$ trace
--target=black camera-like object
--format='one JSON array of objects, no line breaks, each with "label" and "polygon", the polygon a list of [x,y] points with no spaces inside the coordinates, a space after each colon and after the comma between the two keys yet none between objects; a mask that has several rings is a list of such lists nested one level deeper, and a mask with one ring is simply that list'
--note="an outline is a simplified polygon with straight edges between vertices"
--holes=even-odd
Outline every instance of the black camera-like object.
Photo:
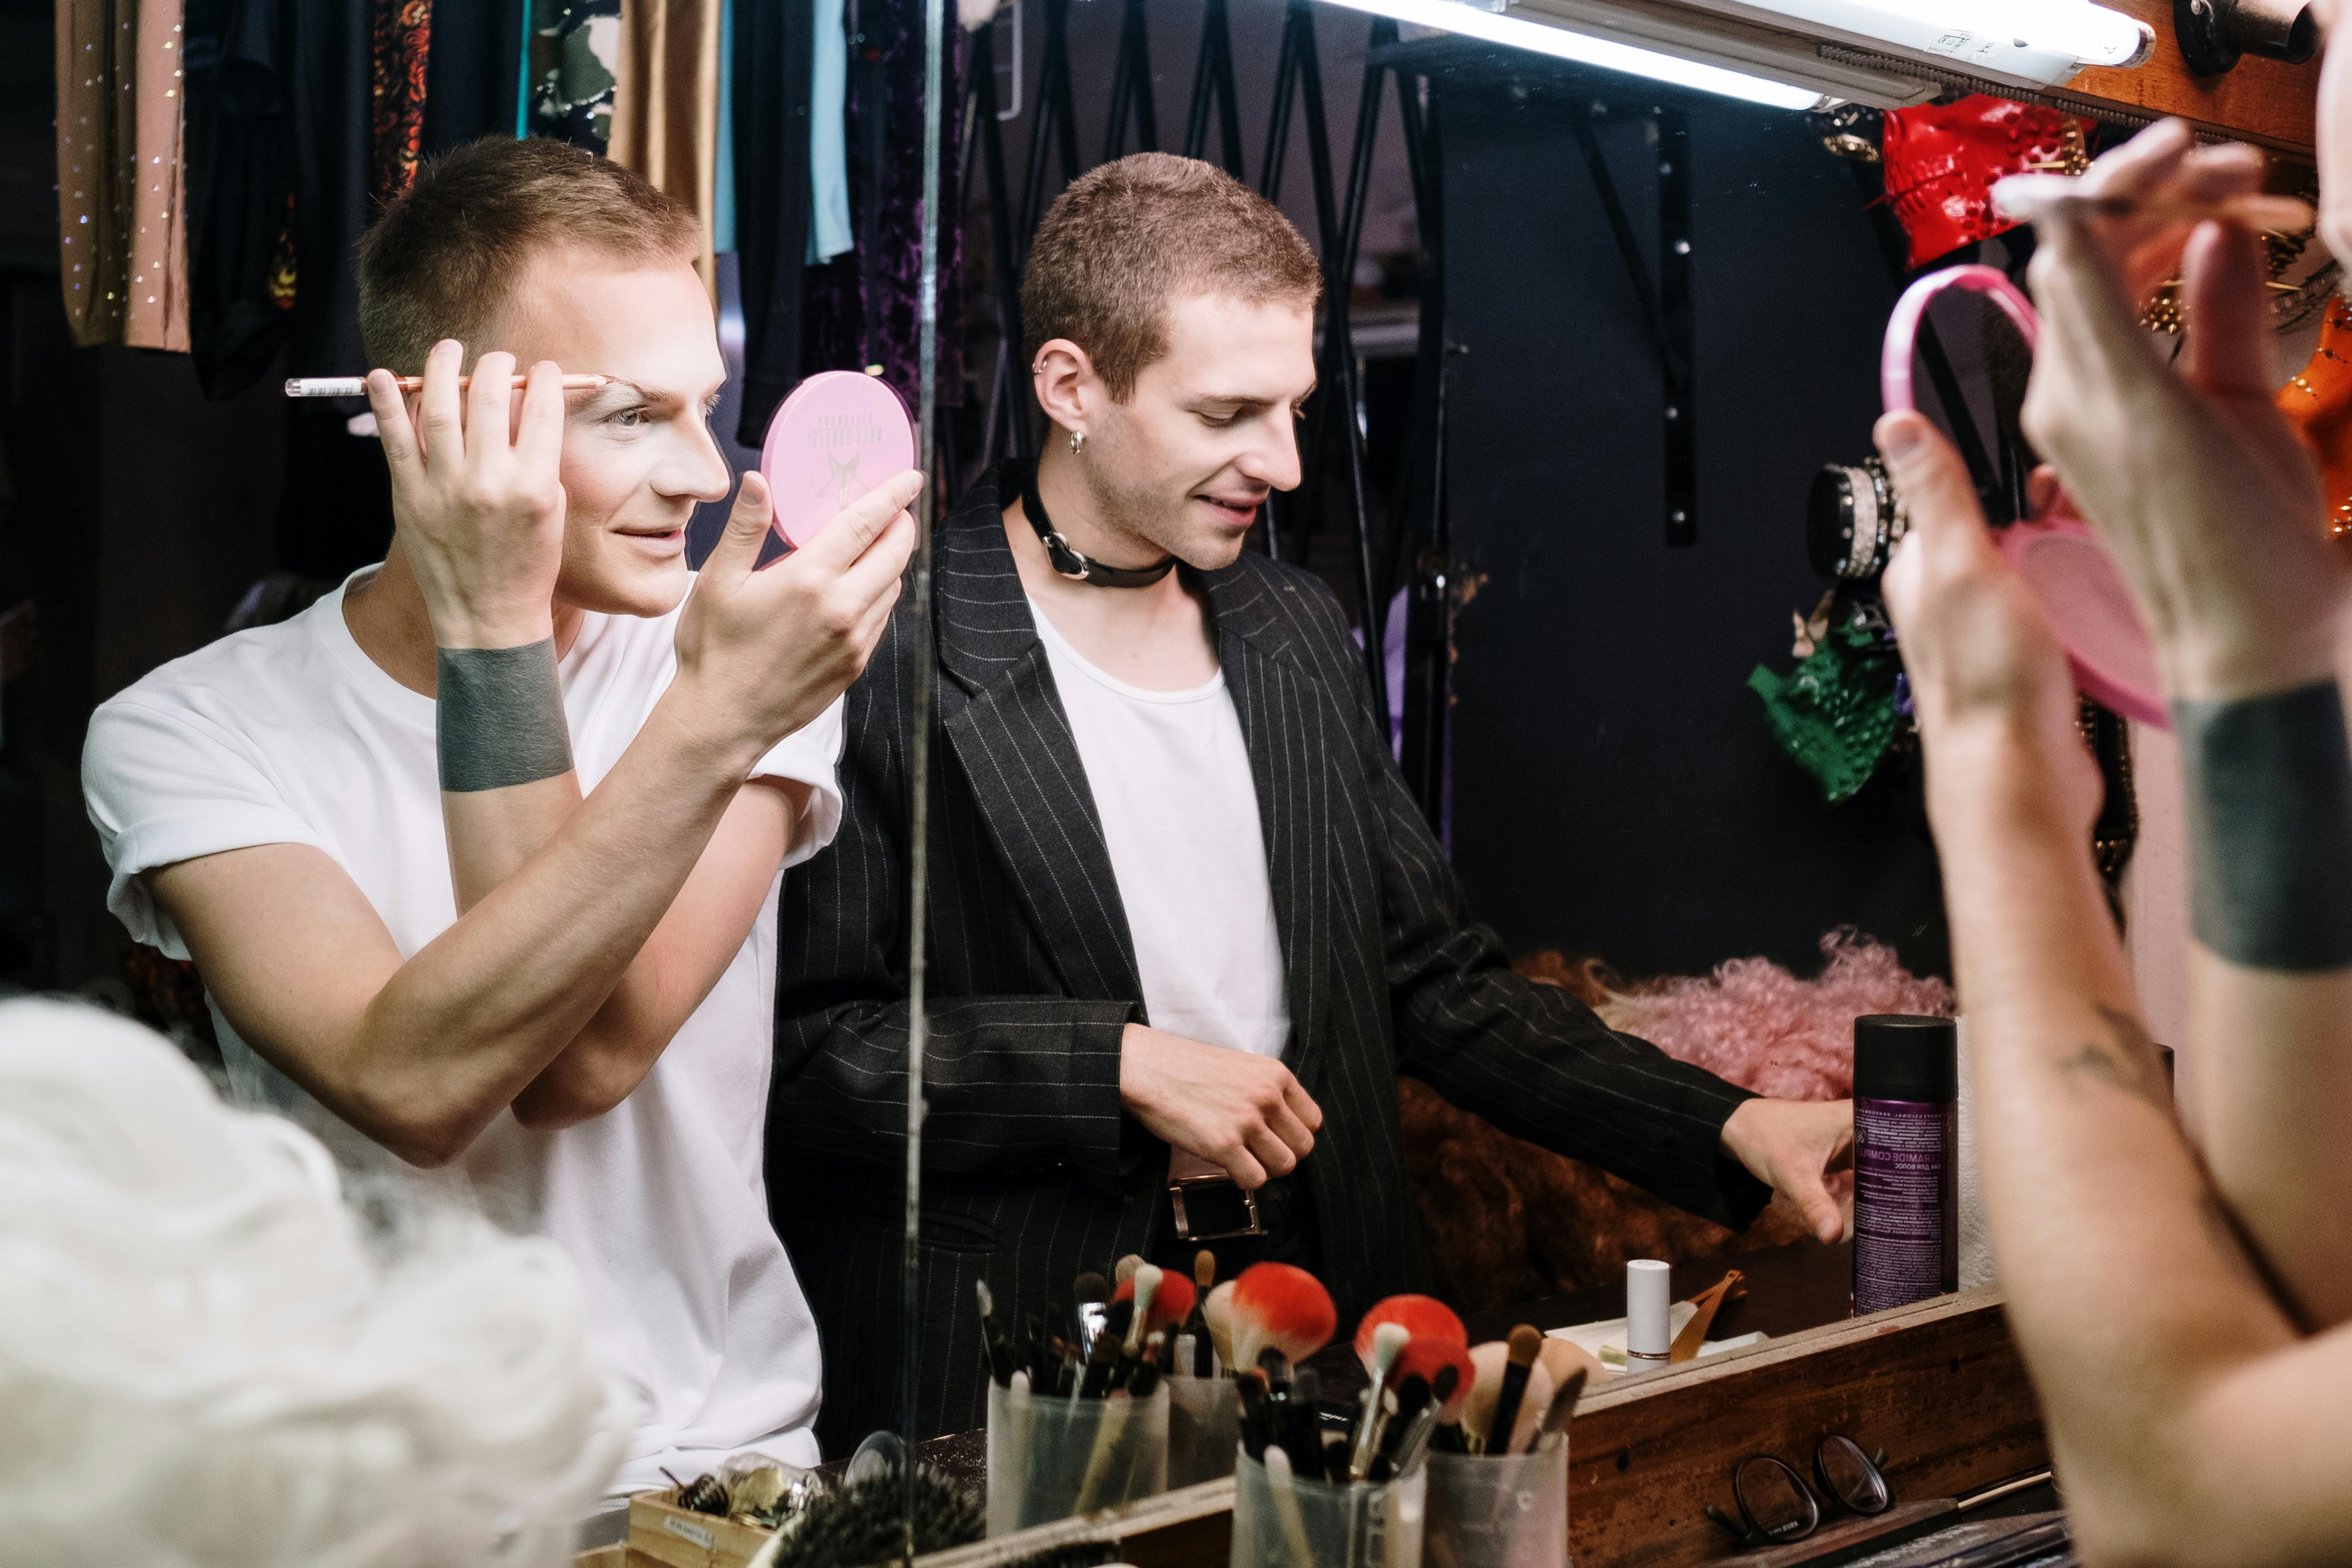
[{"label": "black camera-like object", "polygon": [[1892,477],[1880,460],[1873,457],[1854,465],[1832,464],[1822,468],[1812,482],[1807,504],[1807,548],[1810,563],[1822,576],[1847,581],[1873,581],[1884,571],[1893,548],[1907,530],[1907,515]]}]

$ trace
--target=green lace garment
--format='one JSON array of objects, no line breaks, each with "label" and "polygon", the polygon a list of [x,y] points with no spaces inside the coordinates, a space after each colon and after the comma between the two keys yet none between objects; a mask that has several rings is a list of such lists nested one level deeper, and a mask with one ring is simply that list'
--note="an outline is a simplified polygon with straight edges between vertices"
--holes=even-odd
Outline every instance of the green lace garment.
[{"label": "green lace garment", "polygon": [[1828,803],[1840,803],[1859,792],[1888,752],[1896,729],[1895,689],[1902,667],[1898,655],[1868,626],[1849,622],[1824,636],[1816,649],[1785,678],[1759,664],[1746,682],[1763,700],[1768,722],[1784,752],[1817,780]]}]

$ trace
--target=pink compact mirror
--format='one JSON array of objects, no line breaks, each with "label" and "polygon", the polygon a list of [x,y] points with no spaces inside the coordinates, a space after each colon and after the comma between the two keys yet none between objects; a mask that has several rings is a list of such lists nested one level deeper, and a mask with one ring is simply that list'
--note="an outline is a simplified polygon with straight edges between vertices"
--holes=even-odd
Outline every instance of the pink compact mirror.
[{"label": "pink compact mirror", "polygon": [[2032,305],[2001,270],[1970,264],[1939,270],[1915,282],[1897,301],[1885,334],[1882,360],[1882,395],[1886,410],[1913,409],[1930,418],[1962,454],[1992,521],[2014,520],[1993,531],[1997,544],[2048,612],[2080,689],[2117,713],[2158,727],[2169,727],[2153,646],[2115,563],[2062,490],[2037,515],[2026,515],[2026,471],[2032,458],[2016,424],[2040,325]]},{"label": "pink compact mirror", "polygon": [[773,499],[775,529],[795,548],[804,545],[839,511],[883,480],[916,467],[916,431],[900,397],[883,379],[857,372],[822,372],[802,382],[776,411],[765,435],[760,467]]}]

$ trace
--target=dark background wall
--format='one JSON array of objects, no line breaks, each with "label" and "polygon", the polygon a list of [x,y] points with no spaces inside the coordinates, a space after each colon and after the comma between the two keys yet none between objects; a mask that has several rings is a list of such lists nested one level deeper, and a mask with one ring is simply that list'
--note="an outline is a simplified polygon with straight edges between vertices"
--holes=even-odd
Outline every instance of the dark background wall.
[{"label": "dark background wall", "polygon": [[[1440,84],[1449,334],[1459,347],[1448,387],[1449,492],[1454,553],[1473,588],[1457,623],[1451,842],[1476,907],[1517,950],[1547,946],[1601,955],[1627,973],[1696,973],[1728,957],[1761,952],[1807,972],[1822,933],[1846,922],[1896,945],[1914,971],[1948,973],[1937,871],[1900,769],[1833,808],[1777,749],[1745,678],[1758,662],[1790,668],[1792,611],[1810,612],[1824,586],[1804,563],[1801,506],[1817,467],[1868,454],[1879,337],[1896,290],[1854,183],[1800,115],[1706,98],[1687,100],[1696,320],[1697,544],[1664,545],[1661,379],[1646,326],[1570,128],[1605,79],[1537,71],[1516,81],[1474,76]],[[1618,113],[1592,122],[1654,277],[1658,184],[1642,116]]]}]

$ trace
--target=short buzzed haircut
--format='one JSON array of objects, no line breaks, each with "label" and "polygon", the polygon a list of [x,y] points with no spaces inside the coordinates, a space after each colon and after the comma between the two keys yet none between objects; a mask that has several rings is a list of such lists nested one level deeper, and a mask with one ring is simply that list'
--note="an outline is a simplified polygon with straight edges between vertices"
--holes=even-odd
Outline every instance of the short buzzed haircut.
[{"label": "short buzzed haircut", "polygon": [[1145,152],[1096,167],[1068,185],[1054,204],[1036,233],[1023,279],[1020,308],[1031,361],[1045,342],[1064,337],[1086,351],[1114,401],[1129,398],[1141,368],[1167,353],[1166,317],[1171,300],[1194,293],[1228,292],[1254,301],[1291,300],[1311,309],[1319,296],[1322,275],[1314,253],[1279,209],[1213,164],[1172,154]]},{"label": "short buzzed haircut", "polygon": [[551,139],[490,136],[464,145],[422,166],[409,190],[391,204],[361,244],[359,275],[359,326],[371,365],[417,374],[434,343],[451,337],[467,343],[469,357],[499,346],[480,340],[509,301],[514,287],[536,254],[560,247],[581,247],[640,266],[689,260],[700,252],[700,229],[693,211],[616,163]]}]

